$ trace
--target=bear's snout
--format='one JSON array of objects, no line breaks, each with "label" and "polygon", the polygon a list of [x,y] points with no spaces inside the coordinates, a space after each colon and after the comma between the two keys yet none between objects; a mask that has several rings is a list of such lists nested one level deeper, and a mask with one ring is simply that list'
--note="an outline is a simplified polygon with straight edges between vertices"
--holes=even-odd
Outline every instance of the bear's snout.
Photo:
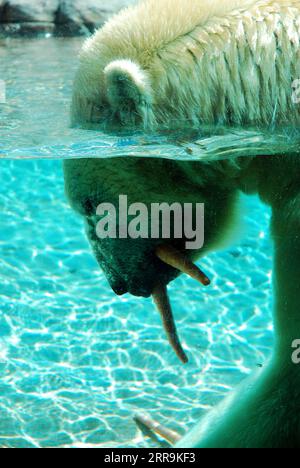
[{"label": "bear's snout", "polygon": [[103,270],[113,291],[120,296],[128,293],[134,296],[147,298],[151,296],[158,284],[166,286],[180,274],[177,270],[159,260],[155,254],[156,243],[147,242],[143,243],[136,240],[128,241],[110,239],[107,241],[100,240],[93,247],[99,265]]},{"label": "bear's snout", "polygon": [[135,296],[149,298],[159,283],[166,286],[179,275],[179,271],[159,259],[155,252],[158,247],[162,242],[161,240],[141,239],[114,239],[110,238],[104,239],[99,239],[96,234],[95,218],[86,218],[87,234],[96,258],[99,265],[104,272],[107,279],[113,291],[118,295],[122,295],[129,293]]}]

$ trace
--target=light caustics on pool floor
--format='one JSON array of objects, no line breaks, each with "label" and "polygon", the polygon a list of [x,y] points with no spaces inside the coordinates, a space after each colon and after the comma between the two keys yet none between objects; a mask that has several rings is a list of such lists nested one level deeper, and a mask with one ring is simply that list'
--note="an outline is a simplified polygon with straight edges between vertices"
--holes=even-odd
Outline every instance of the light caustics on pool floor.
[{"label": "light caustics on pool floor", "polygon": [[[13,161],[2,159],[1,163],[0,188],[0,447],[58,447],[87,446],[140,447],[146,445],[133,421],[133,414],[146,411],[175,430],[187,430],[213,405],[250,372],[265,362],[272,346],[271,295],[271,245],[268,233],[268,211],[256,199],[248,198],[241,211],[246,219],[242,239],[223,252],[208,256],[203,266],[213,279],[212,287],[204,290],[191,280],[180,277],[169,289],[181,338],[190,359],[189,365],[182,366],[168,345],[157,313],[150,300],[141,300],[127,295],[122,298],[114,296],[91,253],[83,231],[82,221],[71,211],[64,197],[61,161]],[[127,138],[115,140],[86,131],[68,129],[68,116],[72,82],[81,40],[52,40],[0,42],[0,79],[5,79],[7,90],[7,103],[0,106],[0,157],[28,158],[39,157],[50,158],[102,154],[101,144],[106,145],[112,155],[127,154],[132,140]],[[160,142],[154,141],[152,155],[160,156]],[[172,148],[164,141],[164,155]]]},{"label": "light caustics on pool floor", "polygon": [[132,419],[135,412],[143,411],[170,424],[173,429],[187,429],[246,375],[263,363],[270,352],[272,337],[270,295],[271,245],[267,234],[268,214],[256,199],[248,198],[243,210],[246,215],[245,232],[241,242],[223,252],[209,256],[205,261],[205,269],[213,279],[212,287],[204,290],[191,280],[180,277],[170,288],[174,311],[182,339],[191,361],[184,367],[177,361],[165,338],[158,315],[150,301],[127,296],[121,299],[114,296],[91,253],[83,232],[82,222],[69,208],[64,197],[61,165],[60,161],[2,161],[0,179],[1,192],[0,259],[1,310],[0,319],[0,446],[78,446],[82,445],[140,446],[144,444]]}]

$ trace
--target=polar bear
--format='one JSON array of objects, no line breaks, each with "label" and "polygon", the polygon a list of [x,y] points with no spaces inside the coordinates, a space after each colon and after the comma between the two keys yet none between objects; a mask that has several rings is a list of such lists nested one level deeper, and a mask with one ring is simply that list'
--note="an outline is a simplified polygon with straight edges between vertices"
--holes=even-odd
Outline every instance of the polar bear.
[{"label": "polar bear", "polygon": [[[209,284],[208,278],[193,262],[217,247],[235,230],[237,215],[236,205],[240,192],[257,193],[272,209],[272,231],[274,243],[275,347],[269,364],[253,376],[177,443],[177,447],[291,447],[300,448],[300,369],[292,361],[292,344],[300,335],[299,295],[300,291],[300,246],[298,233],[300,226],[300,163],[296,155],[288,152],[270,157],[255,156],[246,158],[233,157],[209,161],[173,161],[153,158],[81,159],[64,162],[66,192],[72,206],[85,218],[88,236],[98,261],[104,270],[112,287],[117,294],[129,293],[146,298],[152,294],[160,312],[171,344],[180,359],[186,363],[187,357],[179,341],[166,289],[168,283],[182,272],[188,273],[205,285]],[[300,77],[300,0],[212,0],[144,0],[117,15],[84,44],[80,59],[80,65],[74,84],[72,119],[74,125],[91,125],[108,129],[142,129],[146,131],[196,129],[203,125],[253,126],[260,128],[298,127],[300,122],[300,106],[295,98],[295,84]],[[148,205],[152,203],[201,202],[205,204],[205,245],[200,251],[185,251],[182,240],[174,239],[99,239],[96,234],[97,206],[104,201],[116,204],[119,194],[128,194],[129,203],[138,201]]]},{"label": "polar bear", "polygon": [[193,126],[199,127],[199,123],[262,124],[299,123],[299,107],[294,106],[291,97],[292,83],[299,78],[299,31],[300,23],[298,0],[223,0],[163,0],[158,4],[156,0],[147,0],[125,10],[110,21],[84,44],[80,59],[80,67],[75,81],[72,111],[73,122],[97,122],[114,120],[118,123],[140,125],[150,130],[156,127]]}]

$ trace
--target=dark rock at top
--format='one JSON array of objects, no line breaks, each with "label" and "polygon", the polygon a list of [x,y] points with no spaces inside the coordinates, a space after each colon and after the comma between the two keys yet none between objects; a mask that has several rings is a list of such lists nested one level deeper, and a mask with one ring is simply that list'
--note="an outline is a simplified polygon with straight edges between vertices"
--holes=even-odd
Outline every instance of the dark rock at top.
[{"label": "dark rock at top", "polygon": [[5,6],[6,0],[0,0],[0,22],[2,22],[3,18],[4,4]]},{"label": "dark rock at top", "polygon": [[56,21],[57,24],[71,24],[84,25],[90,28],[94,28],[102,24],[113,14],[119,11],[123,7],[135,3],[135,0],[112,0],[108,1],[86,0],[61,0],[59,9],[57,14]]},{"label": "dark rock at top", "polygon": [[135,3],[138,0],[0,0],[0,35],[26,35],[31,32],[33,36],[43,31],[48,32],[63,36],[87,35],[101,25],[112,15],[117,12],[122,8]]},{"label": "dark rock at top", "polygon": [[5,2],[2,22],[12,23],[33,22],[55,22],[55,16],[59,6],[59,0],[36,0],[38,1],[30,0],[9,0]]}]

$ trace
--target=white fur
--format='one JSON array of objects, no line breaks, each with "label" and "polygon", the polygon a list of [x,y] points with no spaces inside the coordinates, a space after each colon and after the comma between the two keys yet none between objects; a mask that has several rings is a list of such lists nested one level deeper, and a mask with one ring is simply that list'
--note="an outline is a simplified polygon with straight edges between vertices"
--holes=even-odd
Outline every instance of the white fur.
[{"label": "white fur", "polygon": [[[142,82],[148,82],[145,91],[153,96],[151,107],[136,110],[144,115],[142,124],[146,127],[150,122],[153,127],[157,124],[164,127],[220,123],[269,125],[300,122],[300,107],[292,102],[292,82],[300,77],[300,2],[296,0],[242,0],[238,1],[178,0],[143,0],[136,6],[123,10],[86,42],[81,53],[81,65],[75,81],[73,107],[73,122],[99,122],[107,116],[108,107],[104,71],[112,62],[125,60],[126,67],[125,74],[130,69],[137,79],[142,73]],[[146,113],[151,111],[154,118],[147,119]]]},{"label": "white fur", "polygon": [[116,60],[107,65],[104,71],[107,80],[115,75],[128,76],[134,83],[139,89],[142,94],[147,93],[149,85],[148,78],[144,71],[135,63],[130,60]]},{"label": "white fur", "polygon": [[112,114],[118,117],[119,124],[135,126],[142,122],[145,127],[151,127],[154,123],[149,119],[153,119],[152,106],[152,91],[148,76],[138,65],[130,60],[116,60],[108,64],[104,70],[104,80],[106,92],[106,97],[111,108]]}]

